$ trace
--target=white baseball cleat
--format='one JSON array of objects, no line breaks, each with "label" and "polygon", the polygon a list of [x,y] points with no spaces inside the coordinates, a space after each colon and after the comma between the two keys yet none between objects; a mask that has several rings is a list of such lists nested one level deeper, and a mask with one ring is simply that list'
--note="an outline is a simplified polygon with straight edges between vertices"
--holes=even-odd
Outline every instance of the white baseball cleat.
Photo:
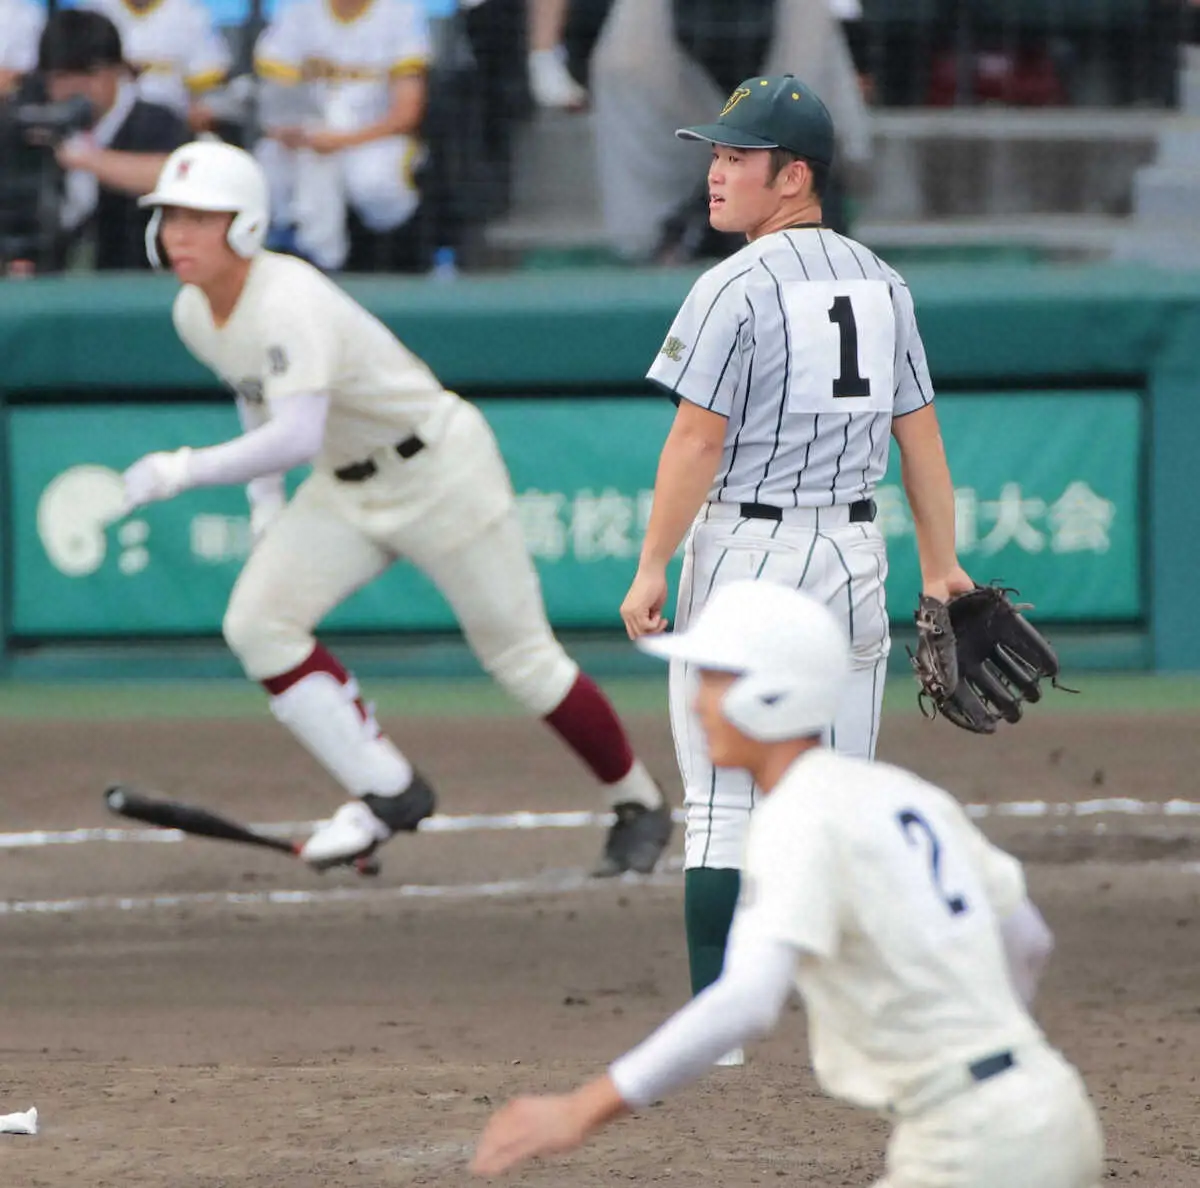
[{"label": "white baseball cleat", "polygon": [[333,866],[355,864],[363,875],[378,873],[378,868],[369,869],[358,861],[369,857],[377,847],[397,833],[416,831],[421,821],[433,815],[436,805],[436,796],[432,788],[419,772],[413,772],[409,786],[403,791],[389,795],[368,793],[341,806],[332,818],[319,824],[299,853],[300,858],[319,871]]},{"label": "white baseball cleat", "polygon": [[739,1047],[731,1050],[715,1061],[715,1067],[742,1067],[745,1063],[745,1054],[743,1048]]},{"label": "white baseball cleat", "polygon": [[300,858],[319,870],[338,865],[348,864],[373,852],[376,847],[391,836],[392,831],[365,803],[356,799],[342,805],[330,819],[320,822],[300,851]]}]

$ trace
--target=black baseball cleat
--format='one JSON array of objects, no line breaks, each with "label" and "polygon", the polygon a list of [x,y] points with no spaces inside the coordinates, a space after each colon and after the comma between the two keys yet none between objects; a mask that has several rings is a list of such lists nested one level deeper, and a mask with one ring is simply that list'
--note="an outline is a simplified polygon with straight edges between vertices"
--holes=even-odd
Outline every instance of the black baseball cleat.
[{"label": "black baseball cleat", "polygon": [[652,873],[669,841],[673,830],[671,807],[664,801],[660,806],[652,809],[636,802],[626,802],[614,806],[616,820],[609,830],[601,860],[592,873],[595,878],[613,877],[629,871],[644,874]]},{"label": "black baseball cleat", "polygon": [[436,802],[434,791],[419,774],[415,773],[407,790],[395,795],[366,794],[343,805],[331,819],[320,824],[299,852],[300,858],[319,871],[338,866],[353,866],[362,874],[377,874],[377,864],[373,856],[377,848],[397,833],[417,830],[420,821],[432,815]]}]

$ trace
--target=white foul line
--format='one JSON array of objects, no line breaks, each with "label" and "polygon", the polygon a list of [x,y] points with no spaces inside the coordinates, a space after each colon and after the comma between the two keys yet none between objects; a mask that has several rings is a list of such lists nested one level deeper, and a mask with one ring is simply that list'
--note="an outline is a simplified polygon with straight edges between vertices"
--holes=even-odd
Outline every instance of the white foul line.
[{"label": "white foul line", "polygon": [[[1125,798],[1109,798],[1075,802],[1023,801],[965,805],[965,811],[973,818],[1062,818],[1104,815],[1185,817],[1200,816],[1200,802],[1177,800],[1157,802]],[[581,811],[555,812],[524,812],[497,814],[437,815],[420,823],[420,833],[456,833],[604,827],[612,822],[612,814]],[[41,830],[0,833],[0,850],[49,847],[100,842],[167,844],[185,841],[188,835],[176,829],[93,827],[57,831]],[[317,823],[312,821],[256,824],[250,827],[260,832],[287,837],[307,836]],[[674,811],[675,822],[684,822],[683,810]]]},{"label": "white foul line", "polygon": [[676,886],[679,882],[678,870],[647,876],[627,875],[615,880],[598,880],[581,871],[565,871],[531,878],[472,884],[426,885],[404,885],[393,887],[344,887],[316,890],[276,890],[253,892],[201,892],[138,896],[97,896],[47,900],[0,900],[0,916],[63,914],[104,910],[128,912],[209,905],[249,907],[304,906],[343,903],[399,901],[404,900],[465,900],[554,895],[629,883],[654,886]]}]

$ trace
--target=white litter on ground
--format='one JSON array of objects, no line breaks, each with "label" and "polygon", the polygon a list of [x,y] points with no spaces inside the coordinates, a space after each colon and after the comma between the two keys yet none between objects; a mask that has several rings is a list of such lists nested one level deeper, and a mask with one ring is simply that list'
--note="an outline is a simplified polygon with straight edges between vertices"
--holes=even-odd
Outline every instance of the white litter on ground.
[{"label": "white litter on ground", "polygon": [[29,1135],[36,1135],[38,1131],[38,1112],[35,1106],[26,1111],[0,1115],[0,1134]]}]

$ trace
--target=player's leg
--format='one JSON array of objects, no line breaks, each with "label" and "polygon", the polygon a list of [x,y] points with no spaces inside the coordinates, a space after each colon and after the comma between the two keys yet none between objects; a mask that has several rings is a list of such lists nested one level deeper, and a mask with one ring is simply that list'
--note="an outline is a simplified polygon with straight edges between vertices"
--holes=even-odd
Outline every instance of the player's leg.
[{"label": "player's leg", "polygon": [[419,139],[405,136],[394,136],[345,150],[341,155],[347,198],[368,230],[377,233],[391,231],[406,222],[414,213],[420,200],[413,173],[422,160],[423,149]]},{"label": "player's leg", "polygon": [[811,592],[822,598],[846,628],[851,647],[851,666],[845,692],[831,732],[830,743],[841,755],[873,759],[878,736],[890,641],[885,589],[888,566],[885,543],[875,525],[850,525],[823,533],[822,547],[827,553],[820,586]]},{"label": "player's leg", "polygon": [[414,829],[417,821],[432,812],[432,793],[397,747],[383,734],[350,673],[312,634],[317,622],[353,592],[383,572],[394,558],[356,529],[332,497],[331,478],[318,474],[308,480],[255,548],[234,587],[223,625],[224,635],[249,677],[262,683],[270,697],[271,712],[353,798],[309,839],[302,856],[315,865],[326,865],[359,857],[400,829]]},{"label": "player's leg", "polygon": [[670,810],[656,782],[633,750],[625,728],[605,695],[565,652],[548,623],[537,575],[527,550],[517,514],[513,508],[472,539],[445,553],[427,545],[410,550],[409,556],[437,586],[452,607],[466,639],[486,671],[529,712],[541,718],[583,762],[603,786],[607,803],[617,814],[597,874],[612,875],[630,869],[645,873],[654,868],[671,834]]},{"label": "player's leg", "polygon": [[293,215],[296,227],[296,246],[305,256],[322,269],[333,270],[340,268],[345,261],[349,246],[346,218],[345,177],[340,153],[319,154],[306,149],[295,153],[295,185],[293,203]]},{"label": "player's leg", "polygon": [[[726,943],[739,893],[742,850],[754,800],[753,780],[742,771],[715,768],[708,759],[704,735],[693,708],[695,673],[675,662],[669,672],[669,705],[672,730],[684,788],[685,820],[685,923],[692,990],[697,994],[720,977]],[[795,565],[794,551],[770,538],[771,525],[745,521],[698,522],[686,541],[674,626],[683,631],[715,590],[727,580],[761,577],[770,559],[777,569]],[[729,1062],[739,1063],[735,1052]]]},{"label": "player's leg", "polygon": [[294,220],[293,203],[295,179],[295,153],[270,137],[264,136],[258,140],[254,147],[253,154],[262,167],[267,178],[272,218],[272,232],[281,236],[285,234],[289,237],[294,233]]}]

